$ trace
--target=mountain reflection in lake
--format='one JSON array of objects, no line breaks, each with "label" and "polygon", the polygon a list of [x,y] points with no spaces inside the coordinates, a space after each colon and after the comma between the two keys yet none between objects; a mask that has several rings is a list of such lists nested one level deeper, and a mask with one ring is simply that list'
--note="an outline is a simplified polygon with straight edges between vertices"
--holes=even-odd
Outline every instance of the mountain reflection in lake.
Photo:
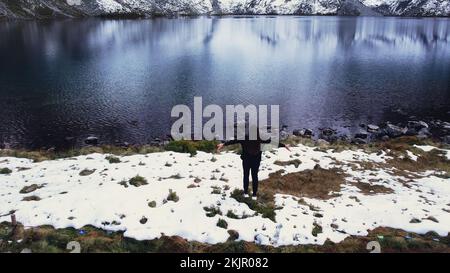
[{"label": "mountain reflection in lake", "polygon": [[344,131],[357,127],[360,122],[376,123],[399,118],[393,114],[397,108],[406,114],[424,118],[438,118],[449,121],[450,101],[450,19],[359,18],[345,17],[263,17],[242,18],[195,18],[136,20],[106,20],[94,19],[27,22],[0,22],[0,143],[6,142],[15,147],[35,148],[67,145],[67,137],[73,137],[79,145],[87,135],[98,135],[103,142],[126,141],[133,143],[146,143],[150,138],[167,134],[171,125],[170,110],[176,104],[193,104],[193,96],[202,96],[204,104],[280,104],[281,122],[293,128],[300,127],[318,128],[327,126],[338,127]]}]

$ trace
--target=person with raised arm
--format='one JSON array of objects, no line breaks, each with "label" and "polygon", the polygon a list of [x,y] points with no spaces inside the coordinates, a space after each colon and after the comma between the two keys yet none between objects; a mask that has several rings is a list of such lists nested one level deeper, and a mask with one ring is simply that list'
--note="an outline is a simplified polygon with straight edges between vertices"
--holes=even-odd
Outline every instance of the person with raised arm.
[{"label": "person with raised arm", "polygon": [[[249,176],[251,171],[252,181],[252,199],[257,201],[258,183],[259,185],[258,175],[262,152],[261,149],[261,144],[267,144],[271,143],[271,139],[265,140],[260,139],[259,130],[257,136],[255,140],[251,140],[246,133],[244,140],[232,140],[226,141],[217,145],[217,151],[220,152],[224,146],[236,144],[240,144],[242,148],[242,152],[241,156],[243,169],[243,179],[244,197],[249,197],[248,191],[249,185]],[[280,143],[278,143],[278,147],[283,147],[290,151],[290,146],[287,144]]]}]

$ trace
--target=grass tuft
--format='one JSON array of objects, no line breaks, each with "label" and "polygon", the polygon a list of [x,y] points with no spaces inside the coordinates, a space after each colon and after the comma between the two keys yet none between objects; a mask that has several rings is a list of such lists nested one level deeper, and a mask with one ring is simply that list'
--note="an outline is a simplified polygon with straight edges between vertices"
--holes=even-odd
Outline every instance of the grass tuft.
[{"label": "grass tuft", "polygon": [[118,157],[112,156],[108,156],[104,159],[109,160],[107,161],[111,164],[121,163],[121,161]]},{"label": "grass tuft", "polygon": [[330,192],[339,192],[341,188],[341,185],[346,183],[345,176],[341,170],[337,168],[329,169],[323,169],[318,167],[311,170],[307,170],[283,175],[279,172],[271,174],[268,179],[265,180],[260,183],[261,187],[261,191],[273,195],[277,193],[287,194],[297,196],[304,196],[313,198],[328,199],[336,196],[336,194],[330,194]]},{"label": "grass tuft", "polygon": [[229,218],[235,219],[239,219],[241,218],[232,211],[233,210],[228,210],[227,214],[225,215]]},{"label": "grass tuft", "polygon": [[180,140],[176,141],[172,141],[164,147],[168,151],[170,151],[184,153],[188,153],[192,155],[196,155],[197,151],[201,151],[211,153],[215,151],[216,149],[217,141],[209,141],[205,140],[197,141],[183,140]]},{"label": "grass tuft", "polygon": [[228,227],[228,223],[223,219],[219,219],[216,225],[219,227],[224,228],[222,229],[227,229]]},{"label": "grass tuft", "polygon": [[315,222],[314,221],[313,226],[314,226],[312,231],[312,235],[315,237],[319,236],[317,235],[323,232],[322,227],[323,226],[321,226]]},{"label": "grass tuft", "polygon": [[146,185],[148,184],[146,179],[144,177],[137,175],[134,177],[133,177],[128,181],[130,185],[137,187],[141,186]]},{"label": "grass tuft", "polygon": [[275,165],[284,166],[294,165],[296,169],[297,168],[299,168],[297,167],[303,163],[298,159],[294,159],[294,160],[285,161],[281,161],[277,160],[274,162]]},{"label": "grass tuft", "polygon": [[0,170],[0,174],[8,174],[12,173],[12,170],[8,168],[1,168]]},{"label": "grass tuft", "polygon": [[276,214],[273,199],[273,195],[271,195],[261,192],[258,200],[254,200],[250,198],[244,198],[244,191],[236,189],[231,193],[231,197],[238,201],[238,202],[248,204],[249,208],[261,214],[263,218],[268,218],[275,222],[275,218]]},{"label": "grass tuft", "polygon": [[204,207],[203,209],[207,212],[206,215],[208,217],[213,217],[217,215],[222,215],[222,213],[219,207],[213,206],[209,206],[211,207]]},{"label": "grass tuft", "polygon": [[179,201],[179,197],[177,196],[176,192],[172,191],[172,189],[169,189],[169,193],[166,199],[168,201],[178,202]]}]

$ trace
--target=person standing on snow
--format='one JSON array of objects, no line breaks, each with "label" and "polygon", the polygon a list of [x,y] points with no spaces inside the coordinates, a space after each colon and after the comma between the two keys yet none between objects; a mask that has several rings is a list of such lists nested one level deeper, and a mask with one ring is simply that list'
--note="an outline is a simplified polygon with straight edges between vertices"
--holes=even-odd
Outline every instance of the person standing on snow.
[{"label": "person standing on snow", "polygon": [[[257,194],[259,181],[258,179],[258,175],[262,152],[261,149],[261,144],[267,144],[271,143],[271,139],[265,140],[260,139],[259,132],[255,141],[250,139],[247,133],[244,140],[234,140],[226,141],[217,145],[217,151],[220,152],[223,147],[226,146],[236,144],[240,144],[242,148],[242,152],[241,156],[243,169],[243,179],[244,197],[249,197],[248,193],[249,183],[249,176],[251,171],[252,181],[252,199],[257,201]],[[283,147],[290,151],[289,146],[279,142],[278,147]]]}]

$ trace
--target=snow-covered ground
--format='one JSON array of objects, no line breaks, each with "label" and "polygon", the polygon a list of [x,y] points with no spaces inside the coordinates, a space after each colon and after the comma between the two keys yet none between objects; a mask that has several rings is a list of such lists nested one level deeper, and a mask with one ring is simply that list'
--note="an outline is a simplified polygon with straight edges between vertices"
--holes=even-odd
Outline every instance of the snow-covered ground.
[{"label": "snow-covered ground", "polygon": [[[419,233],[434,231],[445,237],[450,231],[450,179],[440,178],[431,171],[426,172],[404,185],[405,178],[393,175],[388,169],[369,170],[350,168],[347,163],[376,162],[381,163],[390,158],[384,152],[371,154],[361,151],[323,152],[311,147],[300,145],[292,148],[292,153],[282,148],[264,152],[260,175],[261,179],[267,178],[269,174],[281,169],[289,173],[312,169],[317,164],[326,169],[339,165],[348,175],[339,196],[325,200],[305,198],[299,203],[299,197],[277,194],[274,202],[281,208],[276,211],[276,222],[256,214],[246,204],[240,203],[229,196],[233,190],[241,187],[241,161],[238,155],[227,151],[216,155],[201,152],[192,157],[188,154],[166,152],[118,157],[122,163],[110,164],[106,154],[97,154],[35,163],[27,159],[4,157],[0,158],[0,168],[9,168],[13,172],[9,174],[0,174],[0,221],[10,221],[9,212],[14,210],[18,221],[29,227],[51,224],[57,228],[72,227],[79,228],[89,224],[111,231],[125,230],[125,235],[139,240],[156,238],[162,235],[178,235],[187,239],[210,243],[225,242],[229,236],[227,230],[236,230],[240,234],[238,239],[276,246],[294,244],[323,244],[327,238],[337,243],[350,235],[366,235],[367,231],[379,226],[391,227]],[[392,193],[363,194],[352,182],[379,185],[392,189]],[[126,181],[137,175],[145,177],[148,184],[137,187],[130,185],[126,188],[121,181]],[[298,158],[302,162],[297,168],[293,165],[281,166],[273,163],[277,160],[286,161]],[[223,214],[207,217],[204,207],[219,207]],[[25,187],[34,184],[39,186],[37,190],[24,194],[19,192]],[[171,189],[180,199],[176,202],[166,200]],[[248,216],[241,219],[233,219],[226,216],[229,209],[239,216]],[[314,237],[311,232],[316,224],[322,226],[322,232]],[[229,224],[227,229],[216,226],[219,219],[223,219]],[[40,201],[22,201],[27,196],[38,196]],[[96,170],[91,175],[80,176],[82,170]],[[419,155],[409,151],[408,156],[415,161]],[[428,151],[434,147],[424,146],[423,150]],[[148,205],[152,200],[156,203],[154,207]]]}]

